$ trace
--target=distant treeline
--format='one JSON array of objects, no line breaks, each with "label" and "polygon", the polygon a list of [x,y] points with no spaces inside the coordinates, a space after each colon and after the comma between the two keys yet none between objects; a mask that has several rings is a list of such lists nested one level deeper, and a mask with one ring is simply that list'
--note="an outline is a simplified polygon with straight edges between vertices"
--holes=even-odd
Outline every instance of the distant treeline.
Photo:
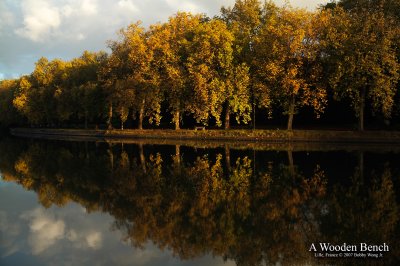
[{"label": "distant treeline", "polygon": [[180,129],[182,117],[191,117],[197,124],[230,128],[230,117],[240,124],[254,123],[256,112],[270,118],[277,115],[287,116],[287,129],[292,130],[294,115],[304,110],[313,110],[316,117],[321,117],[332,102],[350,106],[348,116],[357,116],[359,129],[364,130],[364,115],[375,115],[383,122],[389,123],[395,109],[400,109],[399,84],[400,70],[400,0],[344,0],[322,6],[314,13],[288,6],[279,7],[271,2],[262,3],[257,0],[237,0],[233,7],[221,9],[220,15],[213,18],[200,14],[178,13],[164,23],[155,24],[146,29],[138,22],[120,30],[119,39],[108,43],[112,53],[85,51],[81,57],[66,61],[59,59],[49,60],[43,57],[38,60],[33,73],[13,80],[0,81],[0,124],[4,126],[41,126],[102,125],[123,128],[127,120],[134,121],[141,130],[144,121],[157,126],[167,121],[172,123],[176,129]]}]

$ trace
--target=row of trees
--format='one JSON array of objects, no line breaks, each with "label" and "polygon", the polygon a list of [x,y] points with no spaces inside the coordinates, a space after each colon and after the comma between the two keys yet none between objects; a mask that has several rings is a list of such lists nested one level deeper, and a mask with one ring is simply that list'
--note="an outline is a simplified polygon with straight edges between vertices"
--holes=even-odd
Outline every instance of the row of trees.
[{"label": "row of trees", "polygon": [[129,116],[137,120],[139,130],[143,127],[143,119],[159,126],[162,116],[169,112],[174,128],[179,130],[182,114],[191,115],[199,124],[230,127],[230,118],[234,116],[237,122],[246,124],[255,119],[255,110],[265,109],[269,117],[279,111],[288,116],[287,129],[292,130],[294,116],[302,107],[309,106],[319,118],[328,104],[328,99],[348,101],[352,105],[355,116],[359,118],[359,129],[363,131],[365,109],[381,114],[385,119],[390,118],[396,101],[400,66],[400,43],[397,37],[400,27],[400,1],[395,0],[363,1],[346,0],[328,4],[314,13],[288,6],[278,7],[271,2],[261,3],[257,0],[237,0],[233,8],[222,8],[220,16],[214,18],[186,13],[177,13],[165,23],[152,25],[146,30],[140,23],[133,24],[120,31],[119,40],[109,41],[112,54],[86,52],[80,57],[69,61],[40,59],[31,75],[14,80],[5,80],[0,83],[0,107],[4,110],[0,116],[0,122],[4,124],[25,123],[36,125],[59,125],[78,121],[88,123],[107,123],[110,129],[113,124],[113,116],[118,118],[122,129]]}]

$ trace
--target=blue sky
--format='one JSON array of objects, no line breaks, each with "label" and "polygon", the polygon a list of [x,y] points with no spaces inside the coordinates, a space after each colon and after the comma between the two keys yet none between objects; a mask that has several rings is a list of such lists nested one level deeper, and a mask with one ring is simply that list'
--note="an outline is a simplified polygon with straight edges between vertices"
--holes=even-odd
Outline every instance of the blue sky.
[{"label": "blue sky", "polygon": [[[107,0],[0,0],[0,79],[15,78],[33,71],[35,62],[42,56],[52,59],[57,58],[68,60],[81,55],[84,50],[94,51],[107,50],[106,40],[116,39],[116,33],[119,29],[139,20],[146,26],[158,22],[164,22],[170,16],[178,11],[190,11],[196,13],[205,13],[210,16],[216,15],[222,6],[232,6],[236,0],[193,0],[189,1],[181,0],[117,0],[113,1]],[[291,6],[302,7],[312,10],[320,4],[328,2],[327,0],[292,0]],[[283,0],[277,0],[276,4],[283,4]]]}]

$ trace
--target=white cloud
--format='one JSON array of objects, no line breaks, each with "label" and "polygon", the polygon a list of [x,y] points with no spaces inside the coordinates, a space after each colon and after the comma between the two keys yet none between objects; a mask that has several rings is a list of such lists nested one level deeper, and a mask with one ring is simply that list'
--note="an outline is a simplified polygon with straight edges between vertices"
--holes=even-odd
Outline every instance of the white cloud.
[{"label": "white cloud", "polygon": [[[68,60],[80,56],[84,50],[95,51],[107,49],[105,41],[117,38],[116,33],[119,29],[139,20],[143,22],[145,27],[158,22],[163,22],[178,11],[187,11],[205,13],[211,17],[218,14],[221,6],[232,6],[236,0],[120,0],[114,1],[104,0],[0,0],[0,71],[6,79],[33,72],[35,62],[42,56],[52,59],[57,58]],[[307,6],[311,8],[321,2],[327,2],[327,0],[310,0],[306,1],[292,0],[292,6]],[[276,0],[277,4],[282,4],[284,0]]]},{"label": "white cloud", "polygon": [[25,0],[21,3],[23,15],[24,16],[23,21],[24,27],[16,29],[15,33],[21,36],[32,40],[38,42],[43,42],[45,37],[49,36],[50,34],[60,26],[61,22],[61,18],[59,8],[50,5],[48,1],[44,0]]},{"label": "white cloud", "polygon": [[61,13],[64,17],[68,18],[69,17],[73,14],[74,9],[69,5],[66,5],[61,8]]},{"label": "white cloud", "polygon": [[121,0],[118,2],[118,6],[121,8],[130,12],[136,13],[139,12],[138,6],[137,8],[136,5],[130,0]]},{"label": "white cloud", "polygon": [[76,38],[78,41],[84,40],[86,38],[84,34],[80,33],[79,33]]},{"label": "white cloud", "polygon": [[[24,212],[20,217],[24,220],[29,221],[29,232],[28,243],[30,246],[33,254],[38,255],[55,246],[64,245],[68,242],[79,249],[86,248],[97,250],[103,246],[103,237],[101,232],[87,229],[88,228],[71,228],[64,219],[52,212],[46,211],[43,207],[38,207],[33,210]],[[0,214],[0,226],[3,228],[4,220]]]},{"label": "white cloud", "polygon": [[89,247],[94,249],[98,249],[101,248],[102,244],[102,236],[100,232],[90,232],[86,237],[86,241]]},{"label": "white cloud", "polygon": [[172,0],[166,0],[166,1],[171,8],[178,11],[186,11],[190,12],[195,13],[201,12],[201,8],[197,5],[193,3],[195,1],[190,1]]},{"label": "white cloud", "polygon": [[75,40],[82,41],[84,34],[80,34],[74,31],[87,27],[86,25],[93,25],[92,22],[96,20],[99,10],[98,5],[96,0],[86,0],[82,1],[74,0],[64,0],[57,4],[50,0],[21,0],[21,8],[23,20],[23,25],[15,30],[15,33],[19,36],[37,42],[44,43],[48,42],[71,40]]},{"label": "white cloud", "polygon": [[98,9],[97,2],[94,0],[84,0],[82,3],[81,7],[81,11],[86,15],[94,15],[98,13]]},{"label": "white cloud", "polygon": [[78,238],[78,236],[75,230],[73,229],[72,229],[68,231],[66,235],[66,237],[68,240],[72,242],[77,240]]},{"label": "white cloud", "polygon": [[64,238],[65,224],[63,220],[57,219],[51,215],[42,208],[37,208],[32,211],[26,213],[21,216],[21,218],[31,220],[29,227],[30,229],[30,235],[28,241],[32,249],[32,254],[39,254],[41,253],[53,245],[59,240]]}]

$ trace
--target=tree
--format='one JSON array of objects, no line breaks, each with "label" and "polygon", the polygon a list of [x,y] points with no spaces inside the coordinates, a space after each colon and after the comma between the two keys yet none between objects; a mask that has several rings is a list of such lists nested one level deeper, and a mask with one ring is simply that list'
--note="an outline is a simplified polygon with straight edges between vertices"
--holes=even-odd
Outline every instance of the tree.
[{"label": "tree", "polygon": [[227,76],[231,66],[232,52],[232,41],[233,37],[222,22],[217,20],[210,20],[212,21],[200,23],[193,31],[194,36],[189,45],[190,54],[187,60],[186,66],[188,70],[190,91],[191,95],[186,108],[188,112],[193,113],[194,117],[198,123],[208,124],[210,116],[215,117],[217,125],[221,125],[220,115],[222,111],[222,107],[224,100],[224,90]]},{"label": "tree", "polygon": [[244,122],[242,123],[247,124],[251,119],[250,115],[252,110],[251,102],[250,83],[250,78],[249,67],[244,63],[236,66],[232,66],[231,70],[226,78],[225,83],[221,83],[220,81],[217,81],[217,86],[224,86],[225,107],[225,111],[224,128],[229,130],[230,126],[230,117],[233,112],[236,118],[237,123]]},{"label": "tree", "polygon": [[248,74],[248,70],[245,66],[235,67],[233,60],[233,36],[228,30],[223,22],[215,19],[201,23],[194,30],[194,35],[193,39],[189,44],[190,55],[186,65],[188,69],[189,77],[190,95],[186,111],[193,113],[197,121],[207,124],[211,115],[214,117],[218,126],[222,124],[220,117],[224,106],[228,119],[225,119],[225,126],[229,129],[229,116],[232,111],[235,112],[238,122],[242,119],[246,123],[249,119],[249,113],[251,109],[249,102],[248,87],[249,79]]},{"label": "tree", "polygon": [[135,119],[138,112],[138,128],[142,129],[144,116],[148,116],[150,123],[154,122],[158,125],[161,118],[160,113],[161,99],[161,95],[158,84],[159,80],[157,71],[153,66],[153,57],[152,46],[148,44],[150,33],[145,31],[138,23],[129,25],[127,28],[120,31],[120,36],[121,40],[109,43],[112,50],[112,54],[105,69],[107,82],[110,92],[110,99],[116,107],[116,111],[119,113],[121,120],[121,126],[126,121],[129,111],[131,110]]},{"label": "tree", "polygon": [[349,13],[340,8],[336,8],[332,11],[327,11],[330,17],[326,22],[324,35],[321,39],[321,46],[324,50],[324,58],[329,76],[329,83],[337,99],[349,98],[359,121],[359,131],[364,130],[364,114],[367,100],[369,101],[373,111],[382,113],[386,118],[390,118],[399,77],[399,63],[396,57],[396,48],[395,44],[398,30],[390,18],[385,18],[383,11],[379,8],[373,11],[364,9],[358,12]]},{"label": "tree", "polygon": [[19,89],[17,93],[13,102],[14,106],[26,117],[31,125],[34,124],[38,125],[44,122],[45,118],[45,112],[43,111],[44,105],[42,98],[45,86],[49,85],[51,81],[50,74],[48,68],[49,62],[47,58],[41,57],[35,64],[35,69],[29,77],[29,81],[26,77],[20,84]]},{"label": "tree", "polygon": [[11,79],[13,80],[1,80],[0,83],[0,127],[6,127],[12,124],[19,124],[23,123],[22,117],[18,110],[14,104],[15,97],[17,93],[18,87],[18,80]]},{"label": "tree", "polygon": [[368,9],[368,12],[373,12],[379,9],[383,11],[386,17],[390,16],[400,21],[400,0],[341,0],[327,7],[333,8],[337,6],[340,7],[349,12],[355,12],[353,13],[362,12]]},{"label": "tree", "polygon": [[318,60],[318,41],[312,27],[313,14],[304,10],[296,9],[289,7],[278,8],[274,7],[266,14],[266,21],[258,37],[255,41],[255,50],[257,51],[256,64],[256,88],[260,106],[269,109],[274,105],[282,108],[284,114],[288,115],[287,129],[292,131],[294,114],[296,113],[297,109],[303,106],[311,106],[314,110],[318,117],[323,110],[326,104],[326,92],[319,79],[321,74],[321,67]]},{"label": "tree", "polygon": [[[114,112],[118,112],[121,123],[121,130],[124,124],[127,119],[129,110],[134,102],[134,89],[128,85],[127,79],[132,72],[131,71],[128,58],[129,58],[130,48],[129,46],[125,45],[121,42],[113,41],[115,42],[110,42],[109,46],[112,51],[112,53],[107,60],[99,72],[100,78],[105,89],[109,114],[107,122],[108,126],[108,130],[112,128],[112,117]],[[121,30],[121,36],[123,31]]]},{"label": "tree", "polygon": [[[265,4],[263,9],[259,0],[236,0],[233,8],[221,7],[221,18],[226,23],[228,28],[234,34],[233,47],[233,63],[236,69],[234,76],[244,79],[242,81],[237,83],[237,93],[231,93],[231,103],[237,106],[245,117],[246,124],[250,119],[250,114],[252,108],[253,110],[253,128],[255,128],[255,102],[256,104],[255,88],[253,83],[254,79],[255,61],[256,53],[255,55],[254,43],[264,22],[263,13],[269,8],[273,6],[270,2]],[[227,103],[226,107],[225,120],[225,128],[229,128],[229,123],[230,107]],[[238,104],[238,99],[242,99],[242,103]],[[243,98],[244,94],[247,97]],[[251,102],[253,106],[251,107]]]},{"label": "tree", "polygon": [[128,45],[129,49],[128,61],[130,62],[131,74],[127,81],[130,86],[134,88],[135,96],[135,100],[132,107],[134,116],[138,112],[138,128],[142,129],[143,120],[144,116],[149,117],[149,122],[159,125],[161,117],[160,113],[162,96],[159,87],[159,79],[157,70],[154,66],[153,53],[153,49],[149,41],[151,33],[149,32],[145,32],[143,28],[139,27],[139,24],[132,24],[125,30],[120,32],[124,38],[124,45]]},{"label": "tree", "polygon": [[189,13],[183,13],[179,12],[174,16],[169,18],[168,23],[153,25],[151,28],[150,42],[154,50],[154,65],[158,70],[160,74],[160,83],[165,95],[169,110],[173,116],[172,120],[176,129],[180,129],[180,121],[181,113],[187,109],[187,103],[191,94],[189,82],[190,83],[187,65],[187,61],[190,56],[190,51],[189,46],[194,37],[193,29],[196,29],[199,24],[205,19],[200,15],[193,15]]},{"label": "tree", "polygon": [[14,93],[14,97],[12,103],[15,108],[22,114],[26,116],[29,115],[28,99],[30,90],[32,85],[31,84],[29,80],[29,77],[25,76],[24,76],[20,78],[19,82],[17,81],[14,83],[18,84],[16,91]]},{"label": "tree", "polygon": [[233,8],[229,8],[221,7],[221,18],[227,25],[227,26],[234,36],[234,50],[235,62],[238,64],[245,63],[250,66],[253,62],[254,56],[254,40],[257,36],[260,28],[263,22],[263,9],[261,8],[261,4],[259,0],[236,0]]},{"label": "tree", "polygon": [[60,120],[58,116],[57,109],[59,97],[62,93],[63,90],[62,85],[66,78],[66,70],[69,66],[69,64],[59,59],[48,61],[47,58],[42,57],[36,62],[35,69],[31,75],[22,77],[18,82],[18,88],[15,93],[13,104],[21,114],[25,116],[31,124],[40,124],[45,123],[49,126]]},{"label": "tree", "polygon": [[68,110],[74,114],[79,119],[84,119],[85,128],[88,128],[88,121],[93,121],[101,117],[105,103],[105,98],[104,93],[98,81],[98,73],[103,64],[105,64],[107,58],[107,54],[103,52],[93,52],[86,51],[78,58],[74,58],[71,62],[71,66],[68,73],[68,79],[64,85],[65,90],[63,96],[60,106],[64,107],[64,110]]}]

